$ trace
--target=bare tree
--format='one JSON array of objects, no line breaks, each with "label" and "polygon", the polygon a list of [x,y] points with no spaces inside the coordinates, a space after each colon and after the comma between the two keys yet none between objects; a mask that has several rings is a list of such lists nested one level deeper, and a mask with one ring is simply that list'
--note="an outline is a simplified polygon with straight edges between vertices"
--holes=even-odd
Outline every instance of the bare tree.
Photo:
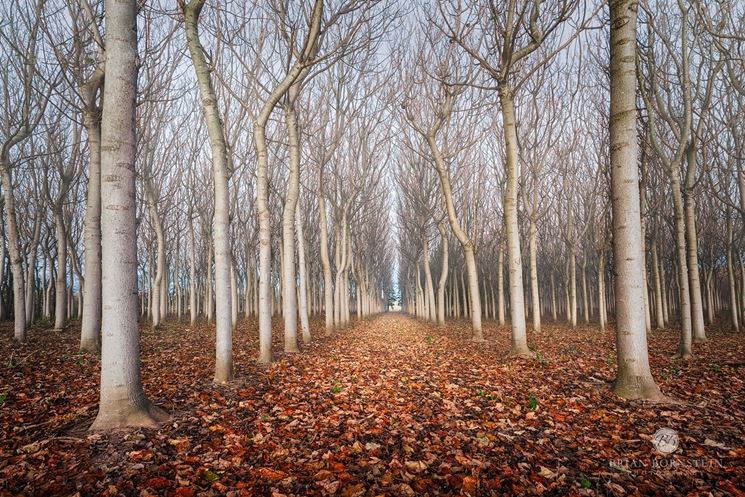
[{"label": "bare tree", "polygon": [[[2,184],[7,236],[11,270],[13,275],[14,317],[14,338],[23,344],[26,340],[26,330],[28,322],[26,311],[26,288],[14,193],[12,169],[18,157],[15,153],[18,146],[30,137],[44,116],[45,109],[49,101],[48,96],[41,92],[37,91],[38,85],[43,80],[39,70],[40,57],[39,50],[40,27],[44,19],[44,0],[40,0],[30,5],[24,6],[18,1],[4,8],[12,9],[14,13],[3,17],[16,19],[16,25],[2,29],[3,65],[10,70],[0,72],[3,82],[2,96],[5,107],[5,111],[0,130],[0,179]],[[16,60],[20,63],[10,64],[11,59]]]},{"label": "bare tree", "polygon": [[103,278],[103,320],[100,400],[98,413],[91,430],[104,430],[128,426],[153,426],[167,418],[166,413],[153,405],[146,396],[141,385],[137,292],[137,256],[135,216],[135,184],[134,163],[136,148],[134,123],[137,74],[137,37],[136,28],[137,6],[135,0],[121,1],[106,1],[107,83],[104,90],[102,122],[101,170],[102,182],[102,265],[108,269]]},{"label": "bare tree", "polygon": [[207,125],[212,153],[214,196],[213,240],[215,264],[216,322],[216,359],[215,382],[224,383],[233,380],[232,338],[232,315],[230,221],[229,192],[228,183],[230,175],[228,153],[224,131],[209,68],[199,36],[198,20],[206,0],[191,0],[187,3],[183,0],[179,0],[179,5],[184,16],[187,39],[187,43],[196,75],[202,103],[203,115]]},{"label": "bare tree", "polygon": [[519,151],[515,105],[515,94],[524,82],[562,50],[568,46],[594,15],[581,20],[578,29],[571,35],[562,40],[557,31],[578,10],[579,2],[575,0],[564,0],[548,3],[530,0],[509,1],[504,9],[494,0],[487,0],[466,8],[458,1],[449,7],[441,3],[439,28],[477,63],[495,83],[490,89],[497,90],[501,109],[505,149],[506,188],[504,194],[504,211],[510,291],[510,305],[512,336],[512,355],[530,357],[535,354],[527,346],[524,293],[518,222],[518,177]]},{"label": "bare tree", "polygon": [[610,89],[611,93],[610,128],[611,175],[613,226],[613,248],[616,271],[615,289],[616,299],[616,339],[618,370],[613,390],[622,397],[636,399],[662,400],[663,396],[652,377],[649,365],[644,311],[643,260],[641,236],[641,225],[639,183],[637,167],[635,54],[636,48],[637,3],[632,0],[612,0],[610,4],[610,22],[611,30]]},{"label": "bare tree", "polygon": [[[426,78],[426,67],[433,65],[436,69],[434,76],[434,84],[423,81],[419,89],[427,98],[421,103],[413,99],[410,91],[402,105],[406,120],[413,129],[423,137],[429,148],[434,167],[439,177],[444,206],[451,229],[460,243],[463,251],[468,277],[469,303],[474,341],[483,341],[481,318],[481,303],[474,243],[462,226],[455,209],[451,179],[447,163],[460,148],[453,140],[447,142],[447,127],[450,123],[457,99],[468,89],[467,81],[470,75],[459,72],[453,46],[449,43],[442,49],[445,40],[441,38],[428,44],[434,48],[429,54],[421,50],[422,55],[415,61],[422,72],[410,78]],[[409,88],[414,88],[411,81]],[[441,53],[434,52],[439,48]]]}]

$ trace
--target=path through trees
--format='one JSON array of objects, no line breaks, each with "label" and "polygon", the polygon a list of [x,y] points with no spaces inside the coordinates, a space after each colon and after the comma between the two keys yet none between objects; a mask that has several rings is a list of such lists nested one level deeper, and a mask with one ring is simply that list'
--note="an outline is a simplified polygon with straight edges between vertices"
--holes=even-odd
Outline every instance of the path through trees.
[{"label": "path through trees", "polygon": [[[727,490],[743,480],[743,448],[745,372],[742,362],[745,347],[739,338],[714,329],[694,361],[673,365],[661,351],[675,346],[677,334],[673,331],[654,333],[651,338],[651,363],[663,391],[688,402],[676,404],[629,403],[612,394],[609,385],[614,376],[613,333],[584,327],[573,330],[548,324],[529,344],[542,352],[538,360],[506,359],[510,346],[510,329],[485,322],[483,343],[471,342],[469,321],[457,320],[442,328],[399,314],[386,314],[304,347],[303,354],[282,354],[283,342],[275,332],[274,351],[278,360],[268,367],[257,365],[258,321],[240,321],[235,333],[235,383],[216,387],[210,380],[215,361],[209,345],[215,336],[208,326],[164,325],[162,332],[143,331],[144,386],[151,398],[170,411],[173,420],[156,431],[87,435],[85,421],[96,414],[98,362],[90,355],[78,353],[76,332],[30,331],[27,354],[13,357],[14,366],[0,368],[0,383],[7,384],[20,375],[27,379],[10,393],[15,410],[0,409],[0,454],[7,463],[0,468],[0,491],[34,495],[148,492],[161,494],[196,495],[199,491],[300,494],[321,494],[335,490],[340,495],[414,495],[470,491],[471,495],[507,494],[544,488],[563,492],[580,489],[589,482],[599,493],[618,487],[647,494],[713,489]],[[684,476],[638,467],[631,472],[612,469],[611,464],[631,458],[649,461],[656,457],[649,435],[659,423],[680,431],[685,449],[678,461],[711,460],[723,464],[689,470]],[[0,337],[0,356],[8,357],[14,347],[9,332]],[[323,336],[323,319],[312,320],[313,336]]]}]

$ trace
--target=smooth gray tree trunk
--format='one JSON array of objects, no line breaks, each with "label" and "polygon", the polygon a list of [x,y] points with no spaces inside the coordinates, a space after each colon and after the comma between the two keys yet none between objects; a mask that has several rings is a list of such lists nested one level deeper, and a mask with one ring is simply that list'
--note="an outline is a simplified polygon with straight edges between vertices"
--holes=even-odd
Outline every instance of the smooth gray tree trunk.
[{"label": "smooth gray tree trunk", "polygon": [[101,174],[100,170],[101,152],[101,133],[100,108],[96,102],[97,95],[103,88],[103,68],[97,68],[94,74],[81,90],[84,102],[83,122],[88,136],[89,162],[84,234],[85,280],[83,287],[83,305],[81,321],[81,336],[80,347],[81,351],[100,352],[101,314],[101,270]]},{"label": "smooth gray tree trunk", "polygon": [[102,127],[101,186],[102,210],[102,266],[106,268],[102,281],[102,296],[103,300],[100,397],[99,412],[90,430],[105,430],[123,427],[154,426],[168,417],[166,413],[150,403],[143,390],[140,375],[140,361],[137,290],[137,258],[135,160],[136,150],[135,127],[135,104],[137,80],[137,5],[135,0],[106,0],[105,7],[107,62],[107,81],[104,91]]},{"label": "smooth gray tree trunk", "polygon": [[610,0],[610,144],[613,229],[613,247],[616,276],[615,280],[617,364],[618,369],[614,387],[616,393],[623,398],[661,400],[663,396],[652,377],[648,357],[644,302],[643,258],[642,249],[639,181],[637,163],[636,94],[636,31],[638,2],[634,0]]},{"label": "smooth gray tree trunk", "polygon": [[67,243],[64,224],[63,214],[60,205],[60,210],[54,214],[55,234],[57,242],[57,268],[55,284],[55,311],[54,330],[58,331],[64,329],[67,316],[67,294],[66,279]]},{"label": "smooth gray tree trunk", "polygon": [[298,201],[295,211],[295,227],[297,235],[298,261],[298,279],[299,287],[298,291],[299,297],[299,313],[302,337],[304,343],[310,343],[312,339],[309,322],[307,273],[305,241],[302,218],[300,210],[300,205]]},{"label": "smooth gray tree trunk", "polygon": [[230,242],[230,226],[229,183],[230,174],[227,146],[222,122],[217,104],[217,100],[204,50],[199,37],[198,25],[199,15],[206,0],[192,0],[187,4],[180,0],[179,4],[184,15],[187,43],[196,75],[199,92],[201,98],[203,115],[206,122],[212,154],[212,164],[214,196],[214,212],[212,229],[215,264],[216,338],[216,360],[214,381],[225,384],[233,379],[232,335],[233,330],[232,321],[231,267],[232,257]]},{"label": "smooth gray tree trunk", "polygon": [[293,105],[296,97],[296,85],[289,89],[289,102],[284,105],[285,124],[288,132],[289,154],[289,171],[288,186],[282,216],[282,242],[283,246],[282,283],[283,296],[282,300],[284,325],[284,352],[289,353],[299,352],[297,341],[297,296],[295,262],[295,219],[298,200],[300,183],[300,140],[298,131],[297,118]]},{"label": "smooth gray tree trunk", "polygon": [[449,266],[449,250],[447,233],[443,222],[441,220],[437,225],[441,241],[441,271],[437,286],[437,322],[439,326],[444,326],[445,322],[445,304],[446,300],[445,295],[445,288],[447,281]]},{"label": "smooth gray tree trunk", "polygon": [[510,299],[511,343],[510,355],[518,357],[532,357],[536,354],[528,348],[527,341],[522,261],[521,256],[517,209],[518,187],[518,152],[517,127],[513,97],[511,89],[504,83],[499,85],[499,95],[502,114],[506,157],[505,169],[506,173],[506,182],[504,196],[504,218],[506,235]]}]

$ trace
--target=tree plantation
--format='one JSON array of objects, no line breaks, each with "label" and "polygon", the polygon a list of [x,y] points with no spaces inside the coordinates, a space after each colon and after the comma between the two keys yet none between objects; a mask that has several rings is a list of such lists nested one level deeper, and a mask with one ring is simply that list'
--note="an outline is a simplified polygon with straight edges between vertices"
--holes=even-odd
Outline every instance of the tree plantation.
[{"label": "tree plantation", "polygon": [[137,0],[4,0],[0,13],[0,496],[293,496],[704,495],[745,496],[745,3],[736,0]]}]

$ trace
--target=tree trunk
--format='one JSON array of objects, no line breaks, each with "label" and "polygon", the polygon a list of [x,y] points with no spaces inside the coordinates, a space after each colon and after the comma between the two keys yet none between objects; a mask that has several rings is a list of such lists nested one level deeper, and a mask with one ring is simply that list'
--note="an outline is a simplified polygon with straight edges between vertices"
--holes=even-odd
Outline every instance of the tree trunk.
[{"label": "tree trunk", "polygon": [[643,178],[640,185],[641,204],[640,208],[641,216],[641,229],[642,251],[642,264],[643,268],[644,292],[645,318],[645,325],[647,334],[651,333],[651,319],[648,286],[646,255],[646,188],[645,181]]},{"label": "tree trunk", "polygon": [[605,259],[604,254],[600,253],[598,257],[598,265],[597,269],[598,273],[598,297],[599,323],[601,332],[605,332],[607,318],[606,313],[605,284]]},{"label": "tree trunk", "polygon": [[271,342],[272,338],[271,322],[272,314],[271,273],[271,221],[269,207],[268,176],[268,159],[266,145],[265,129],[261,126],[255,126],[253,131],[255,147],[257,151],[258,162],[257,177],[257,206],[259,221],[259,337],[259,352],[258,363],[269,364],[272,360]]},{"label": "tree trunk", "polygon": [[512,336],[511,355],[532,357],[534,353],[528,348],[527,342],[523,279],[517,209],[518,181],[518,153],[517,126],[512,92],[505,82],[499,85],[499,95],[502,114],[506,157],[506,182],[504,196],[504,219],[506,230],[510,301],[510,312]]},{"label": "tree trunk", "polygon": [[727,247],[727,270],[729,291],[730,301],[729,306],[733,331],[739,332],[739,316],[738,301],[736,289],[736,275],[733,262],[733,251],[732,247],[733,243],[733,233],[732,224],[728,212],[727,221],[728,244]]},{"label": "tree trunk", "polygon": [[240,302],[238,294],[237,277],[235,267],[235,263],[231,261],[230,270],[230,279],[231,301],[231,326],[234,331],[237,324],[239,309],[239,302]]},{"label": "tree trunk", "polygon": [[669,322],[669,300],[667,289],[667,281],[665,273],[665,268],[664,264],[660,261],[660,275],[661,283],[662,299],[662,303],[664,322],[665,327]]},{"label": "tree trunk", "polygon": [[190,319],[190,326],[194,326],[197,318],[197,294],[196,271],[196,243],[194,231],[193,220],[190,215],[189,224],[189,239],[190,249],[189,272],[189,297]]},{"label": "tree trunk", "polygon": [[21,343],[26,343],[26,330],[27,324],[26,320],[24,275],[23,264],[23,258],[17,225],[17,220],[10,168],[10,165],[4,159],[1,169],[2,188],[4,197],[4,205],[6,216],[7,233],[10,263],[13,280],[14,324],[14,339]]},{"label": "tree trunk", "polygon": [[319,173],[319,184],[317,192],[317,199],[319,207],[320,247],[321,262],[323,273],[324,301],[325,331],[327,335],[333,331],[334,325],[334,293],[331,267],[328,248],[328,229],[325,198],[322,193],[322,179]]},{"label": "tree trunk", "polygon": [[659,265],[657,247],[657,241],[655,238],[652,242],[652,259],[654,287],[656,324],[658,329],[665,329],[665,322],[663,308],[663,301],[660,277]]},{"label": "tree trunk", "polygon": [[532,217],[529,221],[529,241],[530,263],[531,294],[533,321],[533,330],[537,332],[541,332],[541,316],[539,290],[539,286],[537,270],[537,229],[535,221]]},{"label": "tree trunk", "polygon": [[585,324],[589,324],[589,307],[587,286],[586,267],[586,256],[583,254],[581,267],[582,279],[582,287],[583,309],[583,320]]},{"label": "tree trunk", "polygon": [[577,325],[577,295],[576,272],[576,252],[574,246],[571,246],[569,253],[569,288],[570,310],[570,319],[572,328],[575,329]]},{"label": "tree trunk", "polygon": [[460,274],[460,279],[461,287],[460,287],[462,298],[462,311],[464,317],[470,316],[469,304],[468,299],[468,294],[465,283],[464,274],[462,271]]},{"label": "tree trunk", "polygon": [[165,275],[165,237],[161,220],[156,210],[155,199],[148,193],[148,202],[151,214],[151,218],[156,235],[156,269],[153,288],[152,321],[152,325],[155,330],[159,327],[161,319],[164,315],[163,310],[163,294]]},{"label": "tree trunk", "polygon": [[447,233],[443,222],[441,220],[437,225],[441,241],[441,271],[437,286],[437,323],[440,327],[445,325],[445,304],[446,300],[445,295],[445,289],[449,268],[449,251]]},{"label": "tree trunk", "polygon": [[706,308],[707,312],[707,320],[708,324],[713,324],[714,320],[714,300],[713,295],[714,291],[713,280],[713,268],[711,268],[705,273],[705,277],[707,304]]},{"label": "tree trunk", "polygon": [[290,102],[284,105],[285,124],[288,132],[289,154],[289,172],[288,187],[282,216],[283,270],[283,298],[284,336],[284,350],[288,353],[299,352],[297,341],[297,294],[295,264],[295,220],[299,191],[300,165],[300,146],[296,115],[293,107],[295,96],[292,91],[297,87],[292,86],[289,97]]},{"label": "tree trunk", "polygon": [[199,36],[198,19],[205,0],[191,0],[188,4],[180,3],[185,19],[187,44],[195,71],[202,104],[203,115],[206,122],[212,154],[212,164],[214,196],[214,213],[212,230],[215,262],[216,338],[216,360],[214,380],[220,384],[233,380],[232,333],[231,260],[229,187],[228,183],[230,176],[228,154],[223,127],[211,78],[210,71]]},{"label": "tree trunk", "polygon": [[4,320],[6,316],[5,315],[4,296],[2,290],[5,280],[5,246],[4,227],[2,221],[2,203],[0,203],[0,320]]},{"label": "tree trunk", "polygon": [[311,343],[312,337],[310,331],[309,321],[307,271],[305,247],[305,241],[302,218],[299,203],[297,203],[295,213],[295,223],[297,236],[299,287],[298,291],[299,295],[299,313],[303,343]]},{"label": "tree trunk", "polygon": [[432,322],[436,322],[436,308],[434,291],[430,265],[429,260],[429,241],[425,234],[422,240],[423,258],[423,263],[425,276],[426,306],[426,319]]},{"label": "tree trunk", "polygon": [[[253,129],[254,143],[257,156],[257,211],[259,219],[259,264],[260,268],[259,293],[259,331],[260,351],[258,361],[262,363],[268,363],[272,361],[271,342],[271,309],[272,305],[271,284],[271,220],[269,206],[268,177],[268,158],[266,142],[266,126],[272,112],[279,101],[291,88],[301,75],[309,70],[309,63],[316,55],[316,45],[320,34],[321,22],[323,15],[323,0],[315,0],[302,52],[285,76],[273,89],[255,120]],[[291,221],[294,217],[294,204],[286,217]]]},{"label": "tree trunk", "polygon": [[696,164],[696,145],[690,144],[687,151],[687,164],[686,185],[684,199],[688,279],[690,294],[690,306],[693,341],[698,342],[706,341],[701,287],[698,256],[698,243],[695,212],[695,201],[693,187]]},{"label": "tree trunk", "polygon": [[36,304],[36,265],[37,255],[40,237],[41,225],[41,217],[37,216],[35,219],[32,239],[29,244],[29,248],[27,266],[26,289],[25,303],[26,321],[27,324],[32,324],[36,314],[35,310]]},{"label": "tree trunk", "polygon": [[205,313],[208,323],[212,323],[214,309],[213,288],[213,243],[208,243],[207,259],[206,263],[205,284],[204,303]]},{"label": "tree trunk", "polygon": [[416,267],[415,277],[416,305],[415,315],[418,319],[423,316],[423,293],[421,285],[420,274],[420,266],[417,260]]},{"label": "tree trunk", "polygon": [[67,243],[62,210],[61,206],[54,214],[55,234],[57,242],[57,271],[55,285],[55,313],[54,330],[58,331],[64,329],[67,313],[66,265],[67,255]]},{"label": "tree trunk", "polygon": [[452,189],[449,176],[449,172],[445,164],[445,160],[436,142],[434,135],[430,134],[426,137],[433,156],[436,168],[439,177],[448,219],[452,230],[462,245],[469,282],[469,308],[472,324],[473,340],[478,342],[483,341],[483,336],[481,320],[481,310],[478,279],[473,243],[462,228],[456,215],[452,195]]},{"label": "tree trunk", "polygon": [[[101,129],[100,114],[95,104],[95,96],[102,81],[101,77],[101,83],[92,78],[87,87],[82,89],[84,94],[94,87],[93,94],[85,99],[92,103],[93,110],[84,112],[83,121],[88,136],[89,164],[85,219],[84,249],[85,261],[85,282],[82,289],[83,293],[83,304],[81,324],[81,334],[80,351],[100,352],[101,314],[101,270],[101,228],[100,224],[101,216]],[[86,101],[86,107],[90,106]]]},{"label": "tree trunk", "polygon": [[644,291],[639,182],[637,163],[636,96],[636,75],[635,68],[637,9],[639,3],[635,0],[611,0],[610,5],[610,91],[610,138],[614,260],[616,271],[615,281],[617,362],[618,370],[614,386],[615,393],[624,398],[635,399],[641,398],[659,400],[663,398],[651,375],[648,358],[644,303]]},{"label": "tree trunk", "polygon": [[686,359],[692,357],[692,330],[690,306],[690,297],[688,279],[684,209],[681,192],[678,168],[674,168],[671,174],[671,186],[675,215],[675,236],[677,263],[677,277],[679,301],[679,311],[681,323],[680,339],[677,354],[677,358]]},{"label": "tree trunk", "polygon": [[107,0],[105,7],[107,62],[107,80],[104,91],[101,158],[102,196],[102,267],[107,268],[102,280],[103,301],[100,396],[99,411],[90,430],[104,430],[124,427],[155,426],[167,417],[166,413],[151,404],[145,395],[141,385],[137,293],[137,245],[135,191],[135,103],[137,76],[137,39],[136,28],[137,6],[135,0]]},{"label": "tree trunk", "polygon": [[745,311],[745,262],[740,258],[740,273],[741,277],[740,279],[741,285],[740,290],[741,288],[740,295],[741,309]]}]

